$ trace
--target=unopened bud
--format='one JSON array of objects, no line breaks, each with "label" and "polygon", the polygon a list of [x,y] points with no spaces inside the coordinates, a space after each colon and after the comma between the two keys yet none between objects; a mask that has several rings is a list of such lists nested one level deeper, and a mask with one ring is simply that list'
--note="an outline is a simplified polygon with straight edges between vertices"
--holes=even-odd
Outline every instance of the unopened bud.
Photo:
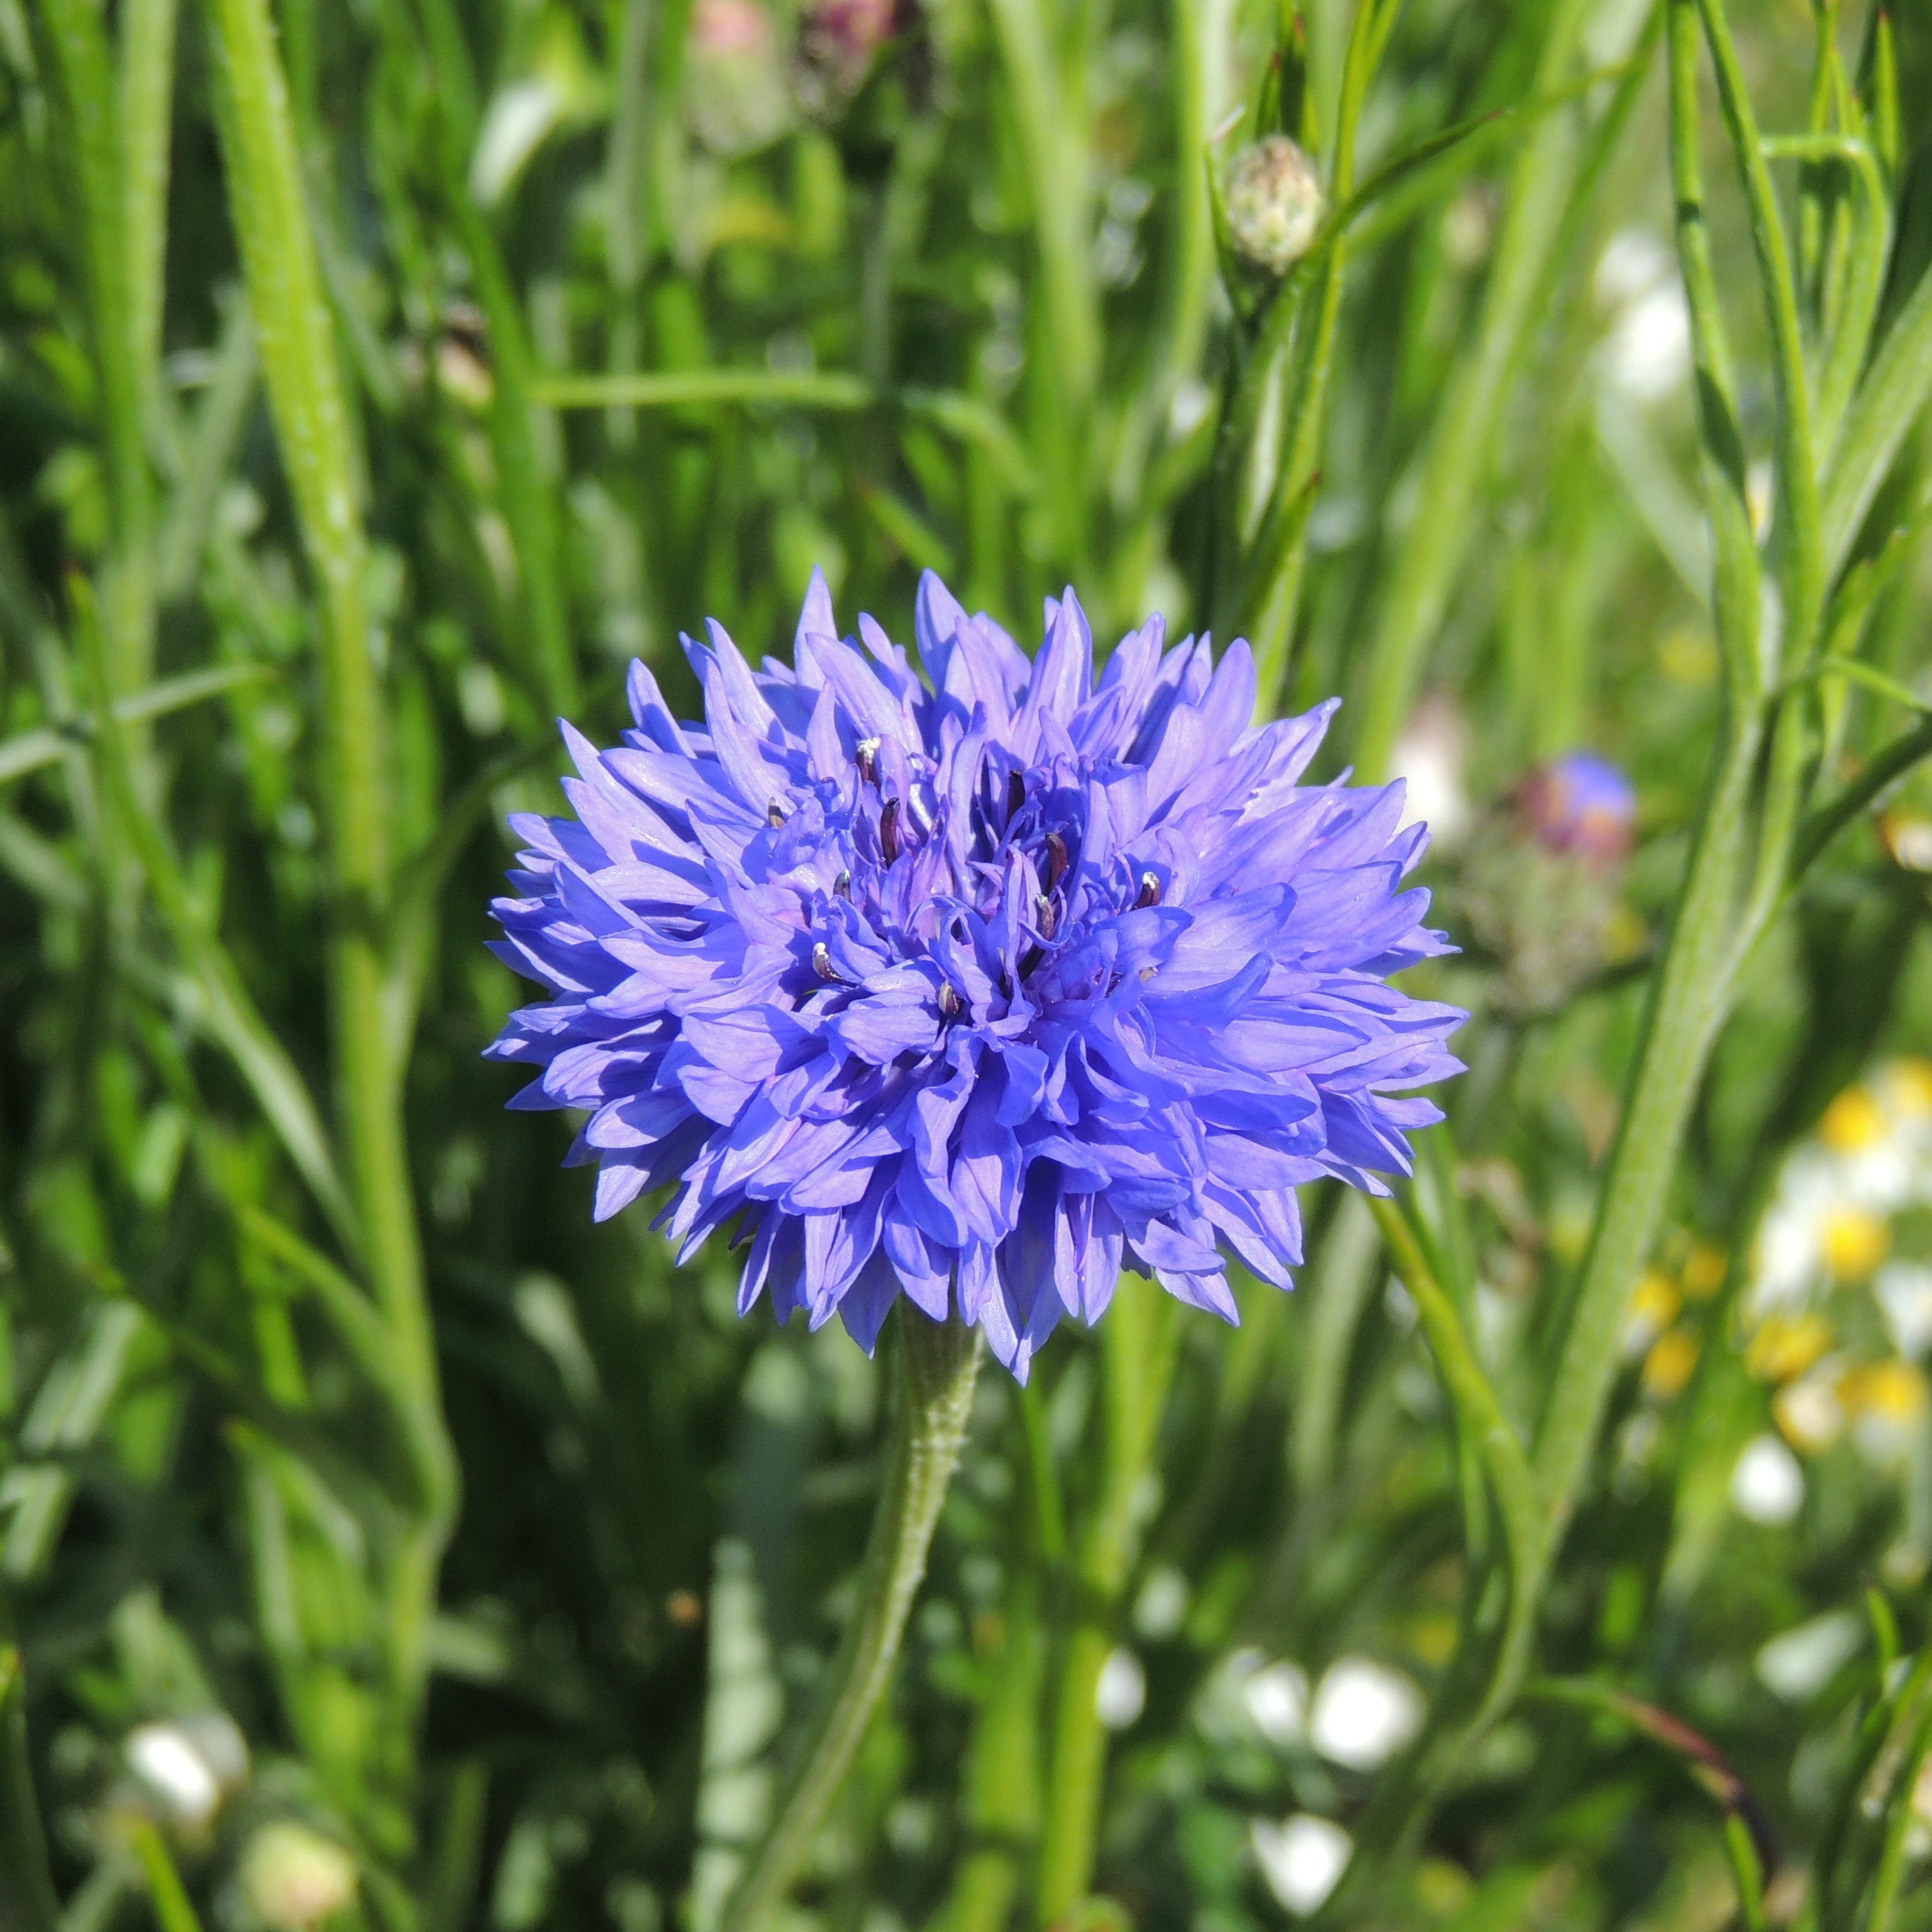
[{"label": "unopened bud", "polygon": [[1284,274],[1306,253],[1319,226],[1326,201],[1316,165],[1291,138],[1276,134],[1241,149],[1228,169],[1225,185],[1225,202],[1230,231],[1236,248],[1244,256],[1278,274]]},{"label": "unopened bud", "polygon": [[285,1820],[265,1826],[253,1836],[242,1861],[241,1877],[243,1894],[254,1915],[276,1932],[307,1932],[348,1907],[357,1894],[357,1876],[354,1860],[344,1849],[299,1822]]}]

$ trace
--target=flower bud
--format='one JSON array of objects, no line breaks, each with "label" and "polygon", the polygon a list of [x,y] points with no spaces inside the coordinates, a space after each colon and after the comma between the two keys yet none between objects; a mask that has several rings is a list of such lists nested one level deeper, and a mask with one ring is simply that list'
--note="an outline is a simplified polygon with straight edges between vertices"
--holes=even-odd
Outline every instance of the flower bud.
[{"label": "flower bud", "polygon": [[357,1892],[355,1862],[346,1851],[302,1823],[285,1820],[266,1825],[254,1834],[243,1857],[241,1873],[242,1890],[252,1912],[275,1932],[307,1932],[350,1905]]},{"label": "flower bud", "polygon": [[1235,246],[1244,256],[1277,274],[1282,274],[1307,252],[1322,218],[1326,200],[1316,165],[1292,139],[1276,134],[1243,148],[1235,157],[1227,172],[1223,194],[1228,225]]},{"label": "flower bud", "polygon": [[1577,856],[1600,868],[1613,867],[1628,856],[1634,838],[1636,795],[1629,778],[1617,766],[1592,753],[1580,751],[1568,753],[1534,770],[1520,787],[1516,802],[1525,828],[1549,851]]},{"label": "flower bud", "polygon": [[809,0],[801,12],[798,32],[802,84],[818,106],[855,92],[868,74],[876,56],[902,28],[900,0]]}]

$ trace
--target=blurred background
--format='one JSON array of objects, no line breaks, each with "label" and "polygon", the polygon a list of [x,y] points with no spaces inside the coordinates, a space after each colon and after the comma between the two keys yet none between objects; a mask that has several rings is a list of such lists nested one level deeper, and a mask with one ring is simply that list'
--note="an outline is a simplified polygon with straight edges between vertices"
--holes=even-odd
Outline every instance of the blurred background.
[{"label": "blurred background", "polygon": [[[812,569],[849,629],[862,609],[908,639],[919,574],[937,572],[1032,647],[1043,596],[1075,584],[1103,646],[1148,613],[1253,639],[1277,710],[1347,700],[1318,776],[1403,776],[1434,834],[1423,877],[1461,951],[1412,988],[1472,1010],[1449,1122],[1425,1138],[1418,1193],[1507,1410],[1533,1423],[1588,1237],[1721,701],[1688,315],[1672,233],[1660,10],[1642,0],[0,0],[0,1924],[710,1932],[837,1633],[878,1484],[884,1365],[836,1327],[780,1333],[734,1312],[736,1270],[721,1252],[682,1270],[637,1212],[591,1221],[566,1125],[478,1057],[526,995],[484,949],[514,810],[561,810],[555,718],[608,742],[641,656],[688,716],[679,633],[714,616],[748,651],[784,652]],[[1822,1902],[1803,1876],[1820,1842],[1870,1830],[1844,1780],[1924,1640],[1932,1496],[1932,782],[1886,793],[1831,849],[1754,952],[1700,1093],[1649,1264],[1633,1286],[1612,1408],[1570,1537],[1544,1595],[1541,1668],[1636,1702],[1520,1702],[1464,1759],[1346,1923],[1716,1929],[1738,1912],[1726,1820],[1748,1821],[1774,1922],[1932,1924],[1922,1738],[1883,1842],[1896,1846],[1888,1922]],[[989,1373],[894,1692],[818,1847],[789,1924],[872,1932],[997,1932],[1012,1922],[1250,1932],[1327,1905],[1378,1784],[1424,1723],[1481,1545],[1482,1481],[1418,1332],[1415,1309],[1360,1204],[1312,1192],[1310,1262],[1292,1297],[1248,1281],[1237,1330],[1129,1290],[1158,1370],[1124,1409],[1100,1338],[1063,1330],[1024,1393]],[[1932,255],[1932,26],[1922,8],[1738,0],[1736,51],[1766,129],[1858,126],[1894,214],[1890,256],[1870,260],[1882,328]],[[1926,691],[1922,386],[1857,556],[1862,601],[1848,645],[1876,674],[1838,688],[1828,757],[1853,774]],[[1702,122],[1713,248],[1736,356],[1740,452],[1760,533],[1772,516],[1775,392],[1738,174],[1706,90]],[[1037,1879],[1057,1686],[1088,1682],[1103,1749],[1090,1896],[1062,1912]],[[1848,169],[1780,164],[1808,319],[1861,284]],[[1324,214],[1350,210],[1312,286],[1293,282]],[[1286,356],[1270,333],[1284,275],[1304,303]]]}]

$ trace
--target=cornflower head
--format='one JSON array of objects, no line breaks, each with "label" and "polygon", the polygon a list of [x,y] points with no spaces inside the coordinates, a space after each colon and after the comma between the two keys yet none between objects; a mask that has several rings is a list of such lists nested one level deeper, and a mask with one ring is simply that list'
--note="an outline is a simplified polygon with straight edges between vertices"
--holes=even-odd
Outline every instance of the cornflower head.
[{"label": "cornflower head", "polygon": [[986,616],[970,616],[930,573],[916,602],[918,664],[868,617],[842,640],[823,579],[814,578],[790,664],[751,668],[720,626],[685,647],[704,693],[704,727],[679,723],[641,662],[629,674],[634,728],[602,752],[566,723],[574,818],[519,818],[518,896],[496,901],[500,955],[548,994],[513,1016],[490,1053],[538,1071],[512,1106],[588,1111],[570,1160],[598,1166],[597,1218],[668,1187],[658,1219],[686,1256],[728,1222],[748,1246],[739,1304],[842,1320],[868,1350],[902,1294],[935,1320],[956,1311],[1018,1376],[1063,1316],[1100,1317],[1123,1264],[1150,1274],[1180,1300],[1236,1320],[1222,1252],[1284,1288],[1302,1252],[1295,1187],[1328,1174],[1376,1192],[1411,1164],[1407,1135],[1440,1117],[1413,1089],[1460,1070],[1444,1042],[1464,1015],[1396,990],[1388,976],[1448,946],[1422,924],[1428,895],[1401,886],[1426,836],[1401,820],[1402,790],[1300,784],[1334,707],[1257,727],[1250,650],[1190,638],[1165,651],[1159,617],[1125,638],[1096,677],[1089,626],[1072,592],[1046,604],[1044,644],[1032,660]]}]

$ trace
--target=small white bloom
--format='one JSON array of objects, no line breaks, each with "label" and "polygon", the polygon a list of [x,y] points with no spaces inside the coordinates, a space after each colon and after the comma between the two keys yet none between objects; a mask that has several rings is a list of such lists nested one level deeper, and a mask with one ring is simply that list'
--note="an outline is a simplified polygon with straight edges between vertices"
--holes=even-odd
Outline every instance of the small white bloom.
[{"label": "small white bloom", "polygon": [[1352,1850],[1352,1840],[1346,1831],[1331,1821],[1308,1813],[1293,1814],[1280,1824],[1258,1819],[1251,1824],[1251,1844],[1270,1891],[1286,1910],[1299,1916],[1312,1914],[1327,1900],[1344,1871]]},{"label": "small white bloom", "polygon": [[214,1772],[184,1732],[172,1724],[153,1724],[140,1726],[126,1739],[125,1752],[128,1764],[146,1790],[160,1802],[175,1822],[196,1829],[211,1818],[220,1801],[220,1787]]},{"label": "small white bloom", "polygon": [[1310,1726],[1312,1743],[1323,1756],[1355,1770],[1373,1771],[1400,1750],[1413,1738],[1420,1725],[1424,1708],[1422,1695],[1412,1679],[1400,1671],[1366,1657],[1350,1656],[1340,1659],[1328,1670],[1316,1692]]},{"label": "small white bloom", "polygon": [[1802,1506],[1806,1488],[1803,1472],[1796,1457],[1778,1436],[1766,1432],[1752,1439],[1741,1454],[1733,1470],[1730,1492],[1734,1508],[1749,1520],[1768,1526],[1780,1526],[1792,1521]]},{"label": "small white bloom", "polygon": [[1626,307],[1605,339],[1600,353],[1604,378],[1613,391],[1638,404],[1652,404],[1672,393],[1688,380],[1692,365],[1692,339],[1688,305],[1681,286],[1670,282],[1649,290]]},{"label": "small white bloom", "polygon": [[1898,1354],[1909,1360],[1918,1360],[1932,1346],[1932,1264],[1895,1260],[1880,1268],[1872,1286]]},{"label": "small white bloom", "polygon": [[1170,1565],[1161,1565],[1150,1570],[1138,1597],[1133,1613],[1134,1627],[1140,1635],[1151,1642],[1171,1638],[1180,1630],[1190,1606],[1190,1593],[1187,1581],[1180,1570]]},{"label": "small white bloom", "polygon": [[1300,1741],[1306,1731],[1309,1687],[1306,1674],[1294,1664],[1284,1662],[1272,1664],[1250,1676],[1243,1686],[1242,1696],[1247,1713],[1264,1737],[1280,1748]]},{"label": "small white bloom", "polygon": [[1144,1706],[1147,1687],[1144,1670],[1138,1657],[1130,1649],[1119,1647],[1112,1652],[1104,1664],[1096,1688],[1096,1708],[1101,1723],[1108,1730],[1124,1730],[1137,1721]]},{"label": "small white bloom", "polygon": [[1606,309],[1621,308],[1669,278],[1675,270],[1675,260],[1668,246],[1650,230],[1630,226],[1619,231],[1606,244],[1593,278],[1594,292],[1599,304]]},{"label": "small white bloom", "polygon": [[1756,1668],[1761,1681],[1776,1695],[1790,1702],[1802,1702],[1821,1688],[1858,1648],[1863,1636],[1863,1624],[1856,1612],[1844,1610],[1831,1612],[1786,1632],[1765,1645],[1758,1654]]},{"label": "small white bloom", "polygon": [[1467,828],[1472,813],[1464,783],[1468,748],[1468,730],[1460,711],[1439,692],[1424,698],[1397,739],[1391,755],[1391,772],[1406,782],[1402,830],[1421,821],[1429,826],[1432,844],[1439,850],[1451,849]]}]

